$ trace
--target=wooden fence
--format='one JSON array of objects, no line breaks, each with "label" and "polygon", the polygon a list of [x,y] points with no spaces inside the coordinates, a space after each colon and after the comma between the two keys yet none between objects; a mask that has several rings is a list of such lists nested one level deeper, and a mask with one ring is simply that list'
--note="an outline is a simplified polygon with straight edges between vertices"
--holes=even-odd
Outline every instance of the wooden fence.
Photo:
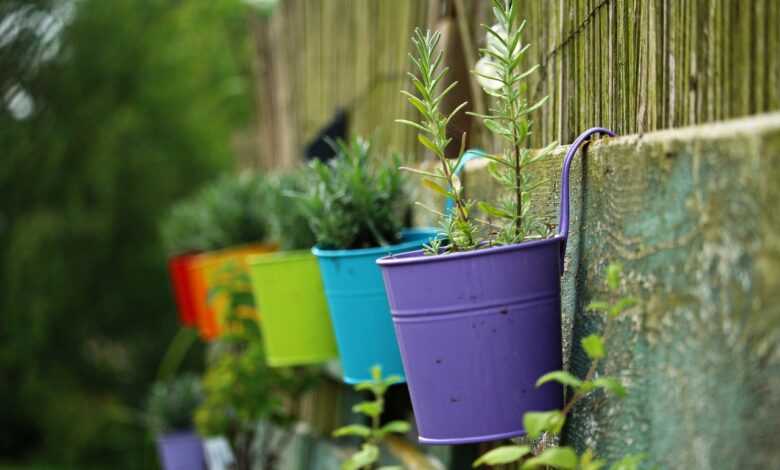
[{"label": "wooden fence", "polygon": [[[526,65],[542,65],[530,82],[530,99],[550,95],[550,101],[535,117],[538,126],[533,145],[555,140],[565,145],[581,130],[599,123],[624,134],[696,124],[780,109],[780,2],[773,0],[528,0],[520,3],[522,14],[528,21],[526,38],[531,44]],[[398,92],[409,86],[404,74],[409,70],[409,39],[415,26],[444,29],[455,77],[467,82],[468,54],[459,39],[466,28],[474,49],[485,43],[480,23],[491,23],[488,0],[284,0],[269,19],[255,19],[257,120],[245,162],[266,168],[289,167],[300,161],[304,146],[341,110],[349,110],[351,134],[372,135],[389,151],[422,154],[412,132],[392,121],[413,114]],[[471,100],[467,84],[462,83],[465,98]],[[458,18],[458,5],[462,3],[465,14]]]}]

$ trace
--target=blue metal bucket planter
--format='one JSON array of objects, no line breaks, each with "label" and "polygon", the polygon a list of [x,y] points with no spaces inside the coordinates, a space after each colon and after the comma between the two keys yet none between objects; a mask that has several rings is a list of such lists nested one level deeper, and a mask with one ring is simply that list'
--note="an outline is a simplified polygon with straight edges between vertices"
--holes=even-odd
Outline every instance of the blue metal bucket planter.
[{"label": "blue metal bucket planter", "polygon": [[351,384],[371,380],[370,369],[377,364],[382,365],[383,375],[398,375],[406,379],[396,339],[382,276],[376,260],[385,256],[418,249],[425,243],[436,236],[437,231],[433,229],[411,229],[404,231],[401,244],[365,249],[343,250],[326,250],[315,247],[311,250],[318,260],[340,357],[345,382]]}]

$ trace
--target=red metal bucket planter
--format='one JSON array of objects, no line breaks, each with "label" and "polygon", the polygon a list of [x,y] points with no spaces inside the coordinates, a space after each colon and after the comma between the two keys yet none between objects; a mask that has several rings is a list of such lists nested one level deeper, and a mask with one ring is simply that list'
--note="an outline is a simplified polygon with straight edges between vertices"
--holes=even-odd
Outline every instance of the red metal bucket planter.
[{"label": "red metal bucket planter", "polygon": [[568,179],[571,162],[581,144],[595,133],[615,135],[605,128],[593,128],[578,137],[567,152],[562,173],[561,209],[558,234],[550,239],[436,256],[427,256],[418,251],[385,257],[377,261],[381,267],[413,406],[421,442],[427,444],[459,444],[503,439],[524,434],[522,418],[524,412],[558,409],[563,406],[563,390],[559,384],[549,383],[539,388],[535,388],[535,381],[545,373],[562,368],[560,297],[560,281],[568,231],[569,195]]},{"label": "red metal bucket planter", "polygon": [[195,327],[197,324],[197,312],[195,304],[197,300],[193,285],[193,281],[190,273],[192,261],[197,258],[197,254],[189,253],[175,256],[169,259],[168,265],[171,278],[174,296],[179,316],[180,323],[184,326]]}]

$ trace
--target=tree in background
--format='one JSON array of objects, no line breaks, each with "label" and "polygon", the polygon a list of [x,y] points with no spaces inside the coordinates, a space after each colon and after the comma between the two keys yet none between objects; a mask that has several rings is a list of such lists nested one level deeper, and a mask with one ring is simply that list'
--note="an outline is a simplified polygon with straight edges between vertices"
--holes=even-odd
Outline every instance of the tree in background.
[{"label": "tree in background", "polygon": [[249,120],[246,78],[249,47],[245,42],[246,6],[238,0],[182,1],[166,0],[0,0],[0,403],[0,459],[37,460],[90,467],[147,468],[155,460],[138,411],[176,324],[162,247],[157,232],[159,220],[171,203],[233,165],[228,139]]}]

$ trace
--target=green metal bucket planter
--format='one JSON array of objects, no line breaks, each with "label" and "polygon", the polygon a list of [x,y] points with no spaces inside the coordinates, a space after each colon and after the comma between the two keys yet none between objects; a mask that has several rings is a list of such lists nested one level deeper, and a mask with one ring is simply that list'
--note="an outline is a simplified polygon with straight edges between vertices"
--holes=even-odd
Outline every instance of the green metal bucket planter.
[{"label": "green metal bucket planter", "polygon": [[318,266],[316,258],[309,251],[294,251],[252,256],[249,260],[251,281],[256,304],[262,313],[261,323],[268,364],[274,367],[293,366],[320,363],[337,357],[337,350]]}]

